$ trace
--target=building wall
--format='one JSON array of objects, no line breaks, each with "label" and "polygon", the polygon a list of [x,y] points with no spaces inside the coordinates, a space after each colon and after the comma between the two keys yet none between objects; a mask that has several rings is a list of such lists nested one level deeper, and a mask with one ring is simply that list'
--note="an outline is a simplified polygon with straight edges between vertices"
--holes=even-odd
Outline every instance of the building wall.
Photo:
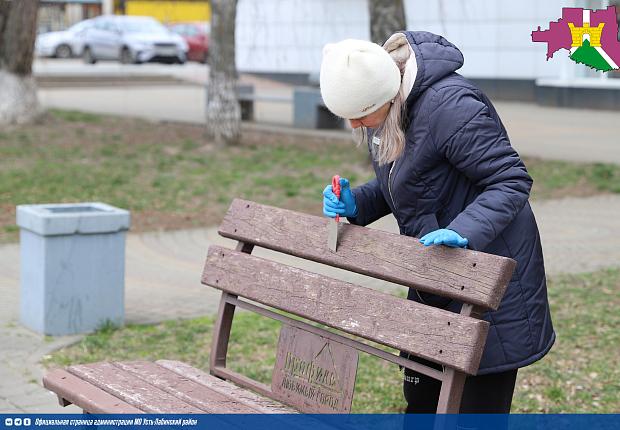
[{"label": "building wall", "polygon": [[[560,19],[563,7],[583,7],[598,8],[605,7],[609,2],[605,0],[438,0],[404,0],[408,29],[430,31],[444,36],[463,51],[465,60],[461,73],[469,77],[483,79],[532,80],[539,78],[569,78],[589,75],[586,67],[580,67],[568,59],[568,52],[559,51],[547,62],[545,44],[531,42],[531,33],[539,24],[542,29],[548,28],[549,21]],[[367,0],[239,0],[237,22],[237,66],[240,71],[271,73],[317,73],[320,67],[322,46],[326,43],[349,38],[369,39],[369,21]]]},{"label": "building wall", "polygon": [[37,29],[37,33],[43,33],[51,31],[56,31],[63,30],[70,24],[66,20],[64,4],[40,4],[38,12]]},{"label": "building wall", "polygon": [[329,42],[350,38],[368,39],[370,37],[368,25],[369,20],[366,0],[238,0],[236,30],[236,56],[237,66],[240,71],[246,71],[268,73],[317,73],[320,67],[323,46]]},{"label": "building wall", "polygon": [[101,15],[102,11],[102,6],[100,0],[69,0],[65,1],[59,0],[42,0],[39,5],[37,29],[39,33],[53,31],[63,30],[80,21],[86,19]]},{"label": "building wall", "polygon": [[566,53],[558,52],[551,61],[546,61],[546,44],[531,42],[531,33],[539,24],[543,29],[548,28],[549,21],[560,19],[562,7],[574,6],[574,0],[524,0],[516,1],[470,0],[466,1],[450,0],[427,2],[416,0],[408,0],[406,4],[407,21],[411,29],[430,31],[441,34],[461,49],[465,58],[465,63],[461,71],[465,76],[477,78],[528,79],[559,76],[564,68],[570,61]]}]

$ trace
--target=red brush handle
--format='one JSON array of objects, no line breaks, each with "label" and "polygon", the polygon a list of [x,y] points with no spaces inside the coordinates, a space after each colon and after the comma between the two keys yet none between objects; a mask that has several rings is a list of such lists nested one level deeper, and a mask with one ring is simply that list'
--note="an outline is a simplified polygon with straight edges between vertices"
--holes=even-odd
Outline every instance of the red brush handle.
[{"label": "red brush handle", "polygon": [[[334,175],[332,179],[332,189],[337,198],[340,199],[341,190],[340,183],[340,179],[339,175]],[[339,215],[337,214],[335,218],[336,222],[339,222]]]}]

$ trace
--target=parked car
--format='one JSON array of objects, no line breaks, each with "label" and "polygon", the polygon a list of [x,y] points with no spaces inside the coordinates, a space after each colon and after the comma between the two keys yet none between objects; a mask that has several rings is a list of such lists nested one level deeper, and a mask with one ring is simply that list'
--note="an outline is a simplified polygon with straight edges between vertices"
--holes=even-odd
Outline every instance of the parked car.
[{"label": "parked car", "polygon": [[133,63],[154,62],[177,63],[184,63],[187,59],[188,46],[182,37],[172,32],[151,17],[127,16],[102,16],[94,19],[94,25],[85,32],[83,56],[85,62],[92,64],[100,60],[116,60],[126,64]]},{"label": "parked car", "polygon": [[191,61],[196,61],[206,63],[208,58],[208,54],[210,27],[209,23],[205,22],[179,22],[168,25],[170,30],[184,38],[189,48],[187,58]]},{"label": "parked car", "polygon": [[82,55],[84,44],[84,37],[86,30],[93,25],[94,20],[89,19],[77,23],[63,31],[56,31],[44,33],[37,36],[35,44],[35,52],[37,56],[44,57],[65,58],[78,57]]}]

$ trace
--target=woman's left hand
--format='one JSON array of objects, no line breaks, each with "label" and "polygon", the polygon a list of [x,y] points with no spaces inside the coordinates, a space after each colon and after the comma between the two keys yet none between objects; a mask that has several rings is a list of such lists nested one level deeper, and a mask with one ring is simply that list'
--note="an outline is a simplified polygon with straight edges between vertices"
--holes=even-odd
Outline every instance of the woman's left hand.
[{"label": "woman's left hand", "polygon": [[449,229],[438,229],[427,234],[423,236],[419,241],[426,246],[443,244],[452,247],[459,247],[464,248],[468,245],[468,240],[462,237],[454,231]]}]

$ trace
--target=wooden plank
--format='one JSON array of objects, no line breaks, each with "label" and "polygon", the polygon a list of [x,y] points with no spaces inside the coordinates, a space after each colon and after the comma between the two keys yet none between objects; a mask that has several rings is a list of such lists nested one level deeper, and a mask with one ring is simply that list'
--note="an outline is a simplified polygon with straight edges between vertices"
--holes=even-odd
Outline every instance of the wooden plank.
[{"label": "wooden plank", "polygon": [[234,199],[219,229],[220,235],[270,249],[396,283],[492,309],[497,309],[516,265],[514,260],[507,258],[470,250],[441,246],[425,247],[414,238],[343,223],[340,227],[337,253],[330,252],[327,246],[328,218],[309,215],[243,200]]},{"label": "wooden plank", "polygon": [[280,309],[378,343],[405,351],[441,364],[472,374],[476,373],[484,346],[488,329],[487,322],[445,311],[331,278],[213,245],[209,250],[202,280],[205,284],[238,296]]},{"label": "wooden plank", "polygon": [[102,362],[91,364],[70,366],[67,370],[72,374],[81,378],[114,396],[137,408],[149,413],[168,413],[185,414],[204,413],[200,409],[187,403],[164,391],[146,382],[134,375],[120,368],[109,362]]},{"label": "wooden plank", "polygon": [[200,384],[229,398],[233,398],[238,402],[254,409],[262,413],[283,413],[287,414],[292,413],[297,413],[297,411],[271,399],[259,395],[216,377],[208,374],[200,370],[179,361],[167,360],[160,360],[156,361],[158,365]]},{"label": "wooden plank", "polygon": [[324,337],[354,348],[360,351],[370,354],[403,367],[411,369],[439,380],[443,380],[444,376],[443,372],[417,362],[383,350],[354,339],[335,333],[334,333],[299,320],[293,319],[281,314],[239,299],[234,296],[230,296],[226,299],[236,306],[265,316]]},{"label": "wooden plank", "polygon": [[270,386],[267,385],[252,379],[244,375],[227,368],[221,367],[210,368],[211,374],[218,377],[232,382],[241,387],[247,388],[258,394],[286,404],[286,399],[278,397],[278,394],[273,392]]},{"label": "wooden plank", "polygon": [[[230,395],[221,393],[180,373],[178,373],[152,362],[144,361],[134,361],[130,362],[115,362],[114,364],[120,368],[134,374],[150,384],[198,408],[207,413],[232,414],[249,414],[264,413],[268,411],[263,402],[241,402]],[[204,374],[208,378],[216,379],[218,378]]]},{"label": "wooden plank", "polygon": [[62,369],[56,369],[48,372],[43,379],[43,386],[58,395],[60,401],[62,406],[73,404],[86,411],[92,414],[140,414],[144,412],[117,398],[78,377],[73,375]]}]

